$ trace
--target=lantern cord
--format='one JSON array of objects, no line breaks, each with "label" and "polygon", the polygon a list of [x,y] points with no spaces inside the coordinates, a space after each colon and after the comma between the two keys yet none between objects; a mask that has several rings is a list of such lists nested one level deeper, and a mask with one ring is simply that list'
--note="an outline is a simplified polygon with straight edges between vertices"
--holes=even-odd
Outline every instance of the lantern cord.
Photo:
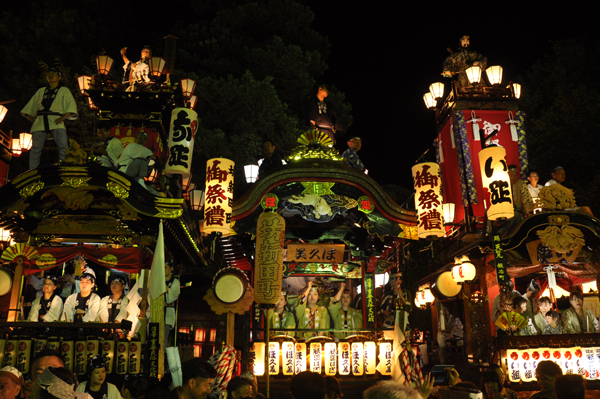
[{"label": "lantern cord", "polygon": [[415,164],[419,163],[422,158],[429,152],[429,149],[427,149],[415,162]]}]

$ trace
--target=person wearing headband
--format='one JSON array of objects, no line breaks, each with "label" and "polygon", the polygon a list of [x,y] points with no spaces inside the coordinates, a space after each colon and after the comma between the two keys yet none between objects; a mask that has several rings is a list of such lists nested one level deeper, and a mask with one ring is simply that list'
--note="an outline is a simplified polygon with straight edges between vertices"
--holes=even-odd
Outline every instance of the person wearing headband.
[{"label": "person wearing headband", "polygon": [[[309,281],[306,290],[300,295],[298,304],[296,306],[296,317],[298,321],[298,329],[309,329],[313,330],[328,329],[330,328],[330,319],[328,311],[326,307],[317,305],[319,299],[318,286],[314,285],[312,281]],[[320,335],[327,335],[326,333],[302,332],[298,334],[300,338],[308,339]]]},{"label": "person wearing headband", "polygon": [[46,75],[48,86],[39,89],[21,111],[21,115],[33,123],[31,128],[32,140],[32,146],[30,152],[29,167],[31,171],[39,166],[42,150],[48,134],[51,133],[58,148],[60,161],[64,161],[66,156],[66,151],[69,146],[66,129],[64,123],[65,119],[76,120],[78,116],[77,105],[69,89],[61,84],[62,76],[62,72],[56,68],[50,68]]},{"label": "person wearing headband", "polygon": [[124,69],[123,83],[130,85],[127,91],[134,91],[136,83],[150,83],[149,72],[149,64],[152,53],[151,49],[149,45],[142,46],[142,48],[139,62],[133,63],[131,62],[126,55],[127,51],[127,47],[125,47],[120,50],[124,63],[123,69]]},{"label": "person wearing headband", "polygon": [[538,310],[536,305],[535,300],[540,291],[540,286],[538,282],[534,279],[532,279],[529,285],[526,290],[526,293],[521,296],[527,301],[527,306],[523,316],[528,319],[533,319]]},{"label": "person wearing headband", "polygon": [[120,323],[122,320],[127,318],[128,312],[127,313],[128,300],[124,293],[124,289],[126,285],[125,277],[121,275],[113,275],[110,279],[110,287],[112,294],[104,297],[100,302],[99,317],[99,321],[103,323]]},{"label": "person wearing headband", "polygon": [[43,321],[48,322],[59,321],[63,310],[63,302],[59,295],[55,293],[56,287],[56,278],[53,276],[46,276],[43,282],[43,288],[42,286],[43,295],[35,299],[32,304],[28,317],[28,321]]},{"label": "person wearing headband", "polygon": [[[356,309],[350,307],[351,299],[350,291],[346,289],[346,285],[343,281],[336,295],[332,298],[330,298],[330,302],[328,309],[334,322],[334,329],[359,329],[363,327],[363,319],[362,312]],[[357,334],[357,332],[335,332],[334,334],[337,339],[348,337],[346,336]]]},{"label": "person wearing headband", "polygon": [[0,397],[3,399],[14,399],[18,398],[24,385],[24,380],[22,375],[15,367],[7,366],[0,369]]},{"label": "person wearing headband", "polygon": [[287,293],[282,290],[280,298],[274,309],[269,309],[268,314],[268,322],[270,326],[271,330],[271,335],[285,334],[291,337],[295,336],[294,332],[281,331],[281,329],[287,330],[288,329],[296,329],[296,323],[293,314],[290,312],[284,311],[285,305],[287,305]]},{"label": "person wearing headband", "polygon": [[88,361],[86,373],[91,380],[80,383],[77,388],[77,392],[84,392],[96,399],[123,399],[117,387],[110,383],[106,382],[106,366],[101,356],[96,355],[96,356],[91,357]]},{"label": "person wearing headband", "polygon": [[99,296],[92,292],[95,285],[96,276],[92,268],[87,268],[80,278],[80,292],[70,295],[65,302],[64,307],[62,320],[69,322],[93,322],[97,320],[101,300]]}]

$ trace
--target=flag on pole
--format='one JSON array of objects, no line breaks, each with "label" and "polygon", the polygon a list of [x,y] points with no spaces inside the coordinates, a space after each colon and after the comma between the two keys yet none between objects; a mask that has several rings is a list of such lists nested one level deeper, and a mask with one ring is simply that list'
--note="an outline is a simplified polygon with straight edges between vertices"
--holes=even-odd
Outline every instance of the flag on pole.
[{"label": "flag on pole", "polygon": [[392,355],[392,378],[396,383],[404,384],[406,380],[402,369],[401,358],[403,351],[402,344],[405,340],[405,337],[403,333],[400,328],[400,316],[401,311],[396,309],[396,318],[394,328],[394,335],[392,347],[393,352]]},{"label": "flag on pole", "polygon": [[152,299],[157,299],[162,294],[166,292],[165,271],[164,239],[163,236],[163,222],[160,220],[158,236],[149,278],[149,291]]}]

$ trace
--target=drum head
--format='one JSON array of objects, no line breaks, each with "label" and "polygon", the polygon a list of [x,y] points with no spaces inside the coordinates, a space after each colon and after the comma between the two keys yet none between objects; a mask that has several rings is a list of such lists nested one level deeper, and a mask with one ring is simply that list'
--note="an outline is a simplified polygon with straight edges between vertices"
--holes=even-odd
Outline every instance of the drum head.
[{"label": "drum head", "polygon": [[462,286],[454,280],[450,271],[447,271],[440,274],[437,278],[434,284],[432,285],[431,290],[434,296],[439,299],[449,299],[455,297],[461,292]]},{"label": "drum head", "polygon": [[13,273],[9,270],[1,268],[0,269],[0,296],[6,295],[7,294],[11,291],[13,282]]},{"label": "drum head", "polygon": [[215,296],[221,301],[228,304],[234,303],[242,299],[245,294],[248,285],[248,281],[244,273],[235,268],[226,268],[215,276],[213,285]]}]

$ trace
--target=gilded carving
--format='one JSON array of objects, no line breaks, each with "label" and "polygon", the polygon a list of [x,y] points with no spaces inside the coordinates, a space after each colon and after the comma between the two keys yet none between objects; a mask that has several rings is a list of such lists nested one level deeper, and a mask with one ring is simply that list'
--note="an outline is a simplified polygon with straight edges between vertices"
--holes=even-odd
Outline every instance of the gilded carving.
[{"label": "gilded carving", "polygon": [[182,214],[182,209],[180,208],[165,208],[159,207],[161,208],[157,208],[159,212],[159,213],[155,215],[155,217],[162,218],[171,218],[171,219],[180,217]]},{"label": "gilded carving", "polygon": [[77,187],[63,186],[54,187],[46,191],[40,198],[46,198],[53,194],[66,204],[63,206],[67,209],[77,210],[80,209],[87,209],[93,201],[94,197],[90,191],[98,190],[90,186],[81,186]]},{"label": "gilded carving", "polygon": [[39,180],[28,185],[22,189],[20,191],[20,195],[23,197],[27,197],[32,196],[38,191],[44,187],[44,182],[43,182]]},{"label": "gilded carving", "polygon": [[124,199],[128,198],[129,194],[129,189],[125,187],[118,183],[112,181],[107,183],[107,189],[112,193],[118,198]]},{"label": "gilded carving", "polygon": [[76,188],[78,187],[87,186],[89,181],[92,177],[62,177],[63,182],[60,186],[68,186]]},{"label": "gilded carving", "polygon": [[401,224],[400,223],[400,227],[404,230],[397,237],[409,239],[418,240],[418,227],[416,226],[412,226]]}]

